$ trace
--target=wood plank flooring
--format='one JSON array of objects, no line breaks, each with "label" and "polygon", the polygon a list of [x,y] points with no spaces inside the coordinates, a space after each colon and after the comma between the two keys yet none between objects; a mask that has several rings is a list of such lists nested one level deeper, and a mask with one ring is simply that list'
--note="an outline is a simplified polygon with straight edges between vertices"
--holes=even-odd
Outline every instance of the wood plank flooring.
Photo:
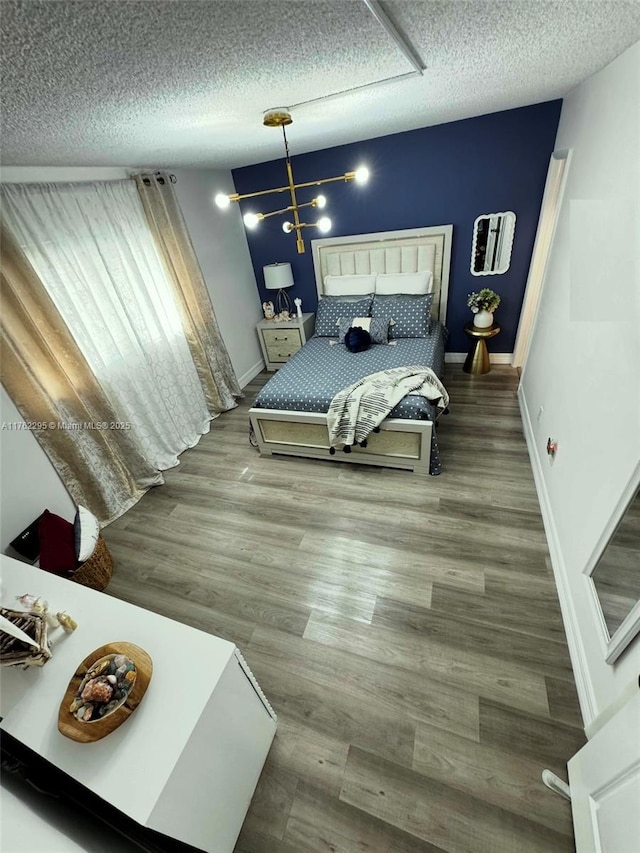
[{"label": "wood plank flooring", "polygon": [[237,853],[554,853],[574,850],[569,804],[542,785],[540,774],[547,766],[566,779],[566,762],[585,742],[555,587],[516,399],[517,375],[511,368],[495,366],[487,376],[472,377],[450,364],[445,381],[453,402],[438,429],[444,472],[438,477],[421,477],[405,472],[282,457],[262,458],[249,446],[247,409],[269,374],[260,374],[237,409],[220,416],[198,446],[184,453],[180,466],[166,473],[166,485],[154,489],[103,533],[117,564],[108,593],[231,640],[239,646],[279,716],[279,728],[236,848]]}]

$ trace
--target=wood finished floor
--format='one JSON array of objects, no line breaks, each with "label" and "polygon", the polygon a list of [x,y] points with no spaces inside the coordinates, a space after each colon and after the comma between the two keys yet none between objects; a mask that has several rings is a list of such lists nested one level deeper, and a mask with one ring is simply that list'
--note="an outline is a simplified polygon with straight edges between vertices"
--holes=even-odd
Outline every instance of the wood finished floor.
[{"label": "wood finished floor", "polygon": [[445,381],[451,396],[451,412],[438,427],[444,472],[436,478],[383,469],[275,457],[263,459],[249,446],[247,408],[269,374],[263,373],[249,386],[239,407],[217,419],[199,445],[183,454],[180,467],[166,473],[166,485],[153,490],[104,533],[117,565],[108,593],[236,642],[279,715],[279,728],[236,848],[237,853],[554,853],[574,850],[569,804],[542,785],[541,771],[548,767],[566,779],[566,761],[585,743],[562,622],[516,399],[517,375],[510,367],[494,367],[489,375],[472,378],[450,364]]}]

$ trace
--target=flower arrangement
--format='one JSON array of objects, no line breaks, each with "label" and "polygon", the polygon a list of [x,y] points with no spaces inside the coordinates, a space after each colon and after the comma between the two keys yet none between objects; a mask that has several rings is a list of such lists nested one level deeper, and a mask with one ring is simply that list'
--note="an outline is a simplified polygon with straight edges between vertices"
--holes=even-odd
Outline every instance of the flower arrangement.
[{"label": "flower arrangement", "polygon": [[497,308],[501,302],[501,298],[496,292],[489,288],[482,288],[480,291],[469,294],[467,304],[471,309],[474,314],[481,310],[484,310],[493,313]]}]

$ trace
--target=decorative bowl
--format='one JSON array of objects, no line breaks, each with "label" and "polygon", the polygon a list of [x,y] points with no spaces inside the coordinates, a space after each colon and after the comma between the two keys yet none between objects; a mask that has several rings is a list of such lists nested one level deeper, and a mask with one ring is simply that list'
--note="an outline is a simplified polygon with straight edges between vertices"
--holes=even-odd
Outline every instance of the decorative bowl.
[{"label": "decorative bowl", "polygon": [[153,667],[151,659],[147,652],[138,646],[127,642],[115,642],[104,645],[90,653],[77,668],[67,687],[58,712],[58,730],[65,736],[82,743],[94,742],[111,733],[130,717],[144,696],[151,678]]}]

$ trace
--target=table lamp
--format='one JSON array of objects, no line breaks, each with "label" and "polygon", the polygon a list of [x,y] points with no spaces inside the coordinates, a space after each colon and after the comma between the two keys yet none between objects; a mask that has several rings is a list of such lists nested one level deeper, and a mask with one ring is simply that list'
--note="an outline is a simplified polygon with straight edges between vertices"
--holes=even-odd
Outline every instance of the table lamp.
[{"label": "table lamp", "polygon": [[265,284],[265,288],[271,290],[279,290],[275,301],[276,313],[280,314],[285,311],[291,313],[292,309],[291,302],[284,288],[293,287],[294,282],[290,263],[274,263],[263,266],[263,271]]}]

